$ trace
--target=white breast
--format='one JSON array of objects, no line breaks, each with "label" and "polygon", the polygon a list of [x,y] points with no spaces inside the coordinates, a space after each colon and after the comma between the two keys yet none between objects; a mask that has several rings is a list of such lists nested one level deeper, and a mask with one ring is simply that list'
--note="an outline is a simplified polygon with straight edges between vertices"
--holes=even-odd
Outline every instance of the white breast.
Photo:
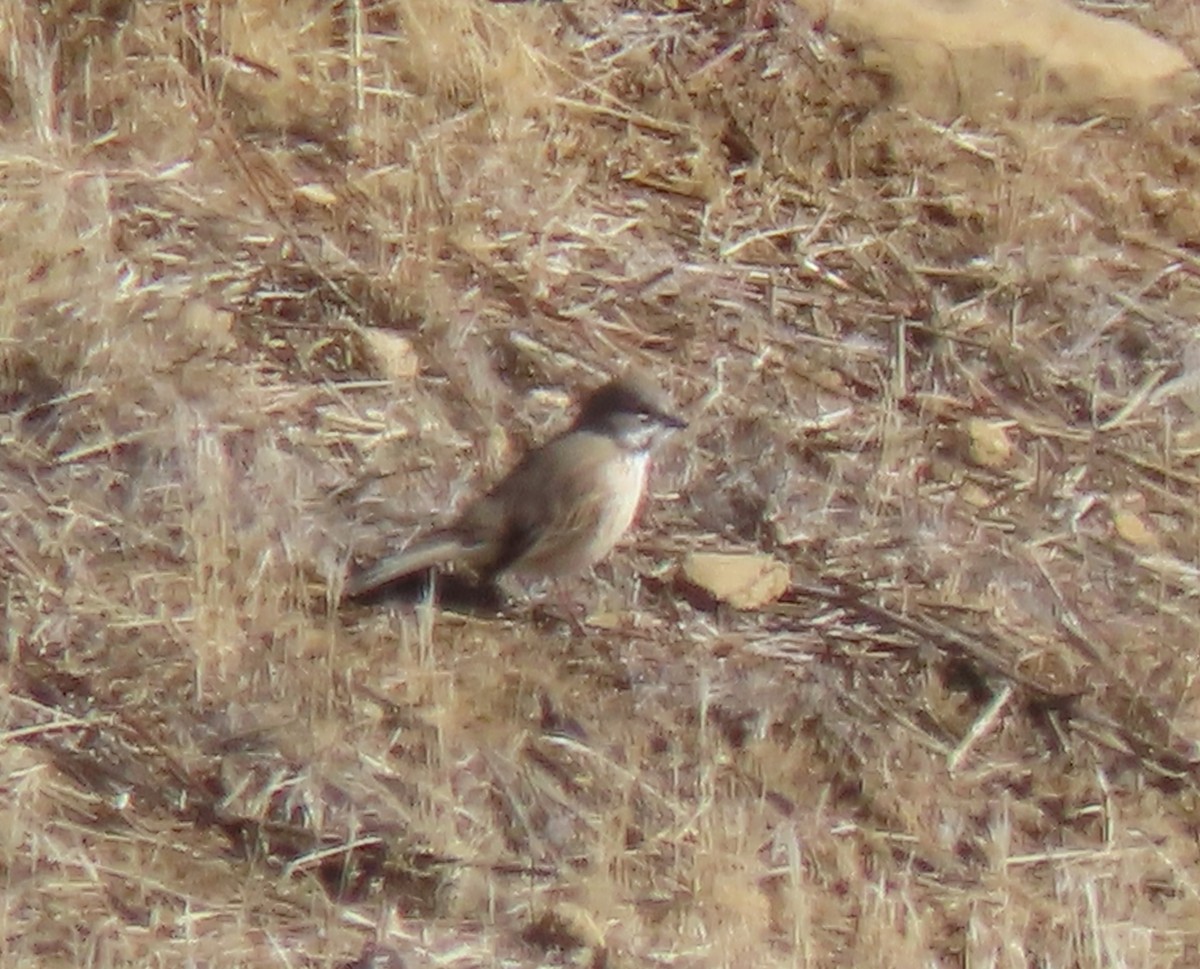
[{"label": "white breast", "polygon": [[610,462],[605,471],[607,492],[609,497],[597,522],[594,538],[583,551],[577,568],[585,569],[595,564],[608,554],[629,529],[640,506],[645,489],[649,460],[647,452],[625,453],[620,459]]},{"label": "white breast", "polygon": [[584,571],[608,555],[632,524],[641,502],[647,479],[649,454],[622,450],[608,438],[578,432],[561,437],[545,453],[545,459],[527,467],[519,483],[526,501],[543,495],[542,503],[531,509],[531,517],[542,517],[540,532],[531,546],[511,568],[518,574],[559,576]]},{"label": "white breast", "polygon": [[612,504],[606,528],[601,530],[610,538],[601,556],[609,551],[630,527],[641,503],[645,491],[649,461],[648,452],[641,451],[624,455],[619,461],[613,462],[608,473],[611,492],[616,498]]}]

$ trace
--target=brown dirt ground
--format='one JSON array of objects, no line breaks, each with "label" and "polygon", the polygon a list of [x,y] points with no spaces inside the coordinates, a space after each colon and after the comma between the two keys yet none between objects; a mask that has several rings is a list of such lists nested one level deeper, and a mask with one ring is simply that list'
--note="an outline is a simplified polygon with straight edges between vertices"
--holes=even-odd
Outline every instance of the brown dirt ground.
[{"label": "brown dirt ground", "polygon": [[[135,4],[126,0],[0,0],[0,583],[4,654],[0,715],[0,964],[60,966],[1194,966],[1200,963],[1200,666],[1200,341],[1200,133],[1186,75],[1099,101],[1017,40],[956,52],[932,89],[856,5],[733,2],[492,4],[469,0]],[[693,423],[662,455],[641,525],[609,562],[565,589],[590,618],[560,622],[534,598],[500,617],[452,613],[425,602],[334,608],[345,563],[460,499],[560,425],[572,394],[627,361],[655,370]],[[736,611],[683,582],[680,562],[693,549],[759,551],[789,565],[792,584],[777,603]],[[1109,10],[1110,20],[1196,60],[1200,29],[1191,3],[1164,0]]]}]

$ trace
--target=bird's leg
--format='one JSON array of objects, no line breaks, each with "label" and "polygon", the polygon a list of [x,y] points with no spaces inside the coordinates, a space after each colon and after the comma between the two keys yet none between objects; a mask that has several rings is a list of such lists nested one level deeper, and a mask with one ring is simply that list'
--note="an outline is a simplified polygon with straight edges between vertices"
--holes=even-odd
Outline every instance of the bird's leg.
[{"label": "bird's leg", "polygon": [[[585,635],[588,631],[585,621],[589,613],[589,607],[573,595],[570,581],[562,579],[549,580],[550,588],[531,608],[532,618],[543,627],[568,625],[576,634]],[[547,599],[552,600],[548,605]]]}]

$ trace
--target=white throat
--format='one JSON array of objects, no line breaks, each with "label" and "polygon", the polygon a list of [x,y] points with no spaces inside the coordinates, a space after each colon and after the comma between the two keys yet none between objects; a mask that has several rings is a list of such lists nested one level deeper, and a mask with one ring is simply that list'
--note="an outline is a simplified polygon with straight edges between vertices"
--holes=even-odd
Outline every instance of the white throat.
[{"label": "white throat", "polygon": [[613,435],[615,441],[622,450],[645,458],[659,439],[661,432],[661,427],[650,425],[640,425],[618,429]]}]

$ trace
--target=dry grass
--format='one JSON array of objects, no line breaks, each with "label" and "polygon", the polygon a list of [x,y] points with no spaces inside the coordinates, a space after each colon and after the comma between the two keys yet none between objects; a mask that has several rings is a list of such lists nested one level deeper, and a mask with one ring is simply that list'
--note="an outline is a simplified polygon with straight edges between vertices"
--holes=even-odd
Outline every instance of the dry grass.
[{"label": "dry grass", "polygon": [[[913,110],[916,72],[858,21],[782,3],[496,4],[458,0],[208,5],[0,1],[0,607],[4,612],[0,964],[296,966],[581,964],[619,966],[1190,966],[1200,948],[1197,835],[1200,611],[1200,395],[1197,117],[1168,94],[1133,91],[1120,116],[1086,109],[1080,87],[1023,74],[1008,98],[957,54],[952,117]],[[593,625],[455,616],[424,605],[333,610],[346,558],[439,509],[558,426],[568,393],[626,360],[657,370],[694,422],[660,463],[655,496],[633,541],[570,593],[594,610]],[[794,583],[782,603],[751,614],[716,606],[678,580],[681,557],[692,548],[765,550],[791,564]],[[1191,6],[1164,0],[1120,13],[1188,53],[1200,46]],[[985,68],[1034,62],[1011,36]]]}]

